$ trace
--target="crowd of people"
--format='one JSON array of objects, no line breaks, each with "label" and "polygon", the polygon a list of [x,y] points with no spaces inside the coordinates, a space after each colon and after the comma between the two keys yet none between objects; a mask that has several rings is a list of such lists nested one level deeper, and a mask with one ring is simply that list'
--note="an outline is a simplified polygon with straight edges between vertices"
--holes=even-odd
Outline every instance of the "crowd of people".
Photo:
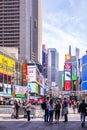
[{"label": "crowd of people", "polygon": [[44,117],[44,121],[47,122],[52,123],[53,121],[53,117],[55,114],[55,123],[58,123],[60,118],[60,114],[63,118],[64,116],[64,121],[62,122],[68,122],[68,108],[72,108],[73,110],[74,115],[76,113],[80,113],[81,121],[81,126],[84,127],[85,125],[85,118],[87,115],[87,104],[85,103],[85,99],[82,99],[82,102],[78,101],[72,100],[65,98],[62,100],[58,99],[54,101],[48,97],[45,99],[45,105],[46,103],[44,110],[45,112]]},{"label": "crowd of people", "polygon": [[[60,117],[60,116],[63,117],[64,121],[62,122],[68,122],[68,108],[72,108],[73,109],[73,113],[76,114],[74,113],[79,112],[81,116],[81,124],[83,128],[85,125],[85,116],[87,116],[86,114],[87,112],[87,104],[86,104],[84,99],[82,99],[82,102],[68,99],[66,98],[62,99],[58,99],[54,100],[51,98],[47,97],[43,100],[45,101],[41,104],[41,106],[44,111],[44,122],[49,122],[51,125],[53,122],[54,116],[55,118],[55,123],[59,123]],[[30,114],[32,109],[31,105],[32,106],[29,100],[25,100],[25,102],[21,104],[20,100],[17,101],[16,99],[14,103],[16,112],[15,117],[17,119],[19,115],[18,112],[19,114],[19,107],[21,107],[26,111],[27,115],[27,120],[30,121]]]},{"label": "crowd of people", "polygon": [[61,110],[62,112],[62,116],[64,116],[64,122],[68,122],[68,115],[67,117],[68,113],[68,101],[65,97],[64,99],[61,103],[61,100],[57,99],[54,103],[53,99],[50,99],[48,96],[45,100],[46,105],[44,106],[47,106],[43,109],[45,110],[44,119],[45,122],[49,122],[52,123],[53,121],[53,117],[55,112],[55,123],[58,123],[60,118]]}]

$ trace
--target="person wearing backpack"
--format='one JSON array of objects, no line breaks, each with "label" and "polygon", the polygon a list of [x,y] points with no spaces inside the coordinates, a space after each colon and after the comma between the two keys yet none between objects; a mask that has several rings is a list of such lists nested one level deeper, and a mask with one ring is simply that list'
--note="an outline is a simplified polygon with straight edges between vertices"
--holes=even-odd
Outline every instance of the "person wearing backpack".
[{"label": "person wearing backpack", "polygon": [[44,111],[46,108],[46,102],[45,100],[42,104],[41,102],[41,107]]},{"label": "person wearing backpack", "polygon": [[60,114],[61,107],[60,100],[56,100],[55,109],[55,118],[56,122],[54,123],[58,123],[59,122]]}]

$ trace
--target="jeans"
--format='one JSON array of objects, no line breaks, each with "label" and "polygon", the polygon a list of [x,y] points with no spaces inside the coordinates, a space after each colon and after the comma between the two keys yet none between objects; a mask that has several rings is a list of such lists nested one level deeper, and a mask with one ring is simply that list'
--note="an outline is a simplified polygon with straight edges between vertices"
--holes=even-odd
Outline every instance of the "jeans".
[{"label": "jeans", "polygon": [[47,122],[48,122],[49,112],[48,114],[48,109],[45,109],[44,121]]},{"label": "jeans", "polygon": [[16,109],[16,120],[18,117],[19,109]]},{"label": "jeans", "polygon": [[68,119],[67,114],[64,114],[64,122],[68,122]]},{"label": "jeans", "polygon": [[81,119],[81,124],[85,124],[85,113],[81,113],[80,115]]},{"label": "jeans", "polygon": [[54,111],[52,110],[50,110],[49,113],[49,122],[53,122],[53,115]]},{"label": "jeans", "polygon": [[60,110],[56,110],[55,113],[55,119],[58,120],[59,120],[60,116]]},{"label": "jeans", "polygon": [[30,111],[27,111],[27,120],[30,121]]}]

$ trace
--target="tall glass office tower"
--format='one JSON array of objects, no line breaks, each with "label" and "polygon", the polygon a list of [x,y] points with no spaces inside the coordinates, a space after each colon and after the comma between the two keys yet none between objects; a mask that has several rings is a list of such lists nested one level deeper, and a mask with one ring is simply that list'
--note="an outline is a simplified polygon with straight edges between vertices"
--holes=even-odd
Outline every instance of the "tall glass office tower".
[{"label": "tall glass office tower", "polygon": [[49,48],[48,51],[48,74],[47,72],[48,82],[53,86],[58,85],[57,81],[58,83],[58,71],[59,59],[58,61],[59,56],[57,50],[54,48]]},{"label": "tall glass office tower", "polygon": [[28,61],[32,59],[33,52],[36,58],[35,60],[39,62],[41,62],[41,57],[42,51],[41,46],[42,48],[42,0],[0,0],[0,47],[9,48],[13,47],[17,49],[18,51],[18,57],[20,61]]}]

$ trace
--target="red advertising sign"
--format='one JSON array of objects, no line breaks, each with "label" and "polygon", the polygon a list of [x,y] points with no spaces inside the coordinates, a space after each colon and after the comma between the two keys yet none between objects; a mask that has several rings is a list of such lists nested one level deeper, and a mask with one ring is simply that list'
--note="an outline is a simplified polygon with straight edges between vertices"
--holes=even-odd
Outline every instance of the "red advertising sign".
[{"label": "red advertising sign", "polygon": [[70,91],[71,89],[71,82],[69,81],[65,81],[64,84],[64,90],[66,91]]},{"label": "red advertising sign", "polygon": [[67,70],[71,70],[71,63],[70,62],[66,62],[64,66],[64,69]]}]

